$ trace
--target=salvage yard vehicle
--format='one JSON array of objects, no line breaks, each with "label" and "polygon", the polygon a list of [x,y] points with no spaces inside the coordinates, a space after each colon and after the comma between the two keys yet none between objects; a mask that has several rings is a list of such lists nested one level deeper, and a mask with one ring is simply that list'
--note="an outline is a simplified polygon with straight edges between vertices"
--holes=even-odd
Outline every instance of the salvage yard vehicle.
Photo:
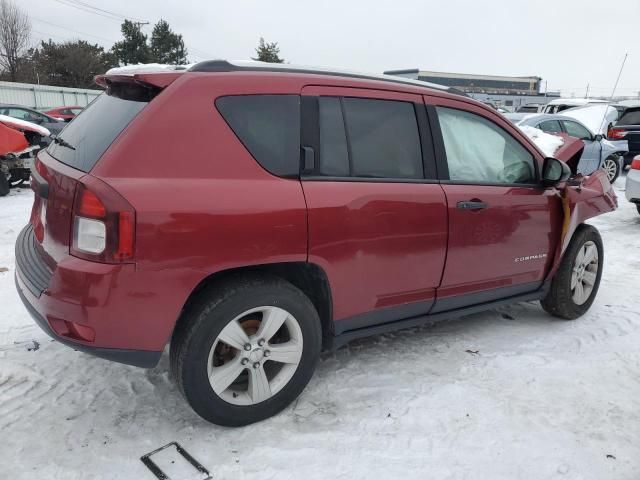
[{"label": "salvage yard vehicle", "polygon": [[639,214],[640,214],[640,155],[637,155],[632,161],[630,165],[630,169],[627,175],[626,182],[625,195],[627,200],[635,204]]},{"label": "salvage yard vehicle", "polygon": [[46,128],[31,123],[0,115],[0,197],[8,194],[11,187],[18,186],[29,180],[31,168],[36,154],[44,144],[50,133]]},{"label": "salvage yard vehicle", "polygon": [[[57,135],[66,125],[65,121],[59,118],[56,118],[31,108],[20,105],[8,104],[0,104],[0,114],[5,116],[35,124],[45,128],[51,133]],[[47,143],[51,140],[47,137],[46,142]]]},{"label": "salvage yard vehicle", "polygon": [[623,166],[623,156],[627,151],[626,143],[620,146],[619,142],[612,143],[599,134],[595,134],[582,123],[575,119],[562,114],[533,114],[529,115],[515,114],[504,115],[519,126],[527,125],[551,134],[565,134],[583,140],[586,145],[577,168],[577,173],[590,174],[599,168],[604,170],[611,184],[618,178]]},{"label": "salvage yard vehicle", "polygon": [[640,154],[640,107],[631,107],[626,109],[617,123],[608,130],[607,137],[611,140],[626,140],[628,143],[628,153],[625,154],[624,159],[625,166],[630,165],[635,157]]},{"label": "salvage yard vehicle", "polygon": [[63,107],[58,107],[45,111],[46,114],[52,117],[64,120],[65,122],[69,122],[78,115],[80,114],[84,107],[76,106],[65,106]]},{"label": "salvage yard vehicle", "polygon": [[[549,314],[566,320],[581,317],[594,302],[603,270],[603,244],[598,231],[584,220],[616,209],[616,196],[602,171],[573,178],[565,161],[579,158],[584,144],[575,139],[553,158],[545,156],[527,136],[495,110],[445,87],[399,78],[250,62],[206,61],[184,71],[116,69],[96,79],[105,90],[38,158],[32,180],[35,197],[30,220],[16,242],[16,286],[24,305],[43,330],[62,343],[97,356],[141,367],[155,367],[169,342],[172,373],[183,395],[200,417],[220,425],[239,426],[265,419],[283,410],[305,389],[323,349],[334,349],[354,339],[481,311],[515,302],[538,300]],[[189,158],[189,168],[176,170],[176,160]]]}]

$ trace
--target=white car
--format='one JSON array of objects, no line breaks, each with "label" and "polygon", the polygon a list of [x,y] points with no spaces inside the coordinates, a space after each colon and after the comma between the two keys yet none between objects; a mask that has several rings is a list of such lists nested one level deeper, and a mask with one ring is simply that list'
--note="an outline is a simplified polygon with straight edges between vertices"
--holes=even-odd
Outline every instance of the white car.
[{"label": "white car", "polygon": [[640,212],[640,154],[632,160],[629,171],[627,175],[625,193],[627,200],[635,204],[639,214]]}]

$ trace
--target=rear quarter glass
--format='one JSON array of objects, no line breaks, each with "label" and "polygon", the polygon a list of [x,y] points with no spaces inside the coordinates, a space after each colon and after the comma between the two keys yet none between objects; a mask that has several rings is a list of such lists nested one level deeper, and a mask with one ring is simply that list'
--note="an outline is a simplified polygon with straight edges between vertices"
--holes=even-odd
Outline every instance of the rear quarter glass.
[{"label": "rear quarter glass", "polygon": [[137,101],[119,98],[106,94],[102,94],[97,98],[75,118],[73,122],[69,123],[58,136],[64,140],[65,145],[52,142],[46,151],[55,159],[69,166],[84,172],[89,172],[115,139],[149,102],[145,101]]}]

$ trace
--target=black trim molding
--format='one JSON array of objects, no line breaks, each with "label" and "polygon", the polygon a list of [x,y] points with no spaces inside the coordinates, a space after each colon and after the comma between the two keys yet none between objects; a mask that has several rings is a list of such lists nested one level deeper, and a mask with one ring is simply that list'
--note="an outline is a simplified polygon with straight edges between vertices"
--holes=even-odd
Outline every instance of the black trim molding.
[{"label": "black trim molding", "polygon": [[[525,293],[514,293],[523,290],[526,286],[506,287],[502,288],[458,298],[457,303],[462,304],[465,297],[470,301],[485,298],[489,299],[495,295],[503,295],[499,298],[455,309],[455,302],[448,303],[452,308],[448,310],[413,316],[408,318],[404,315],[408,312],[407,305],[385,309],[383,316],[377,316],[377,312],[357,316],[335,322],[335,328],[337,333],[329,347],[334,350],[356,339],[389,332],[447,320],[455,319],[460,317],[519,302],[539,300],[545,296],[550,286],[550,282],[545,282],[538,289]],[[376,323],[382,318],[389,318],[386,323]],[[366,322],[365,318],[368,314],[371,322]],[[395,310],[395,321],[391,319]],[[533,284],[526,284],[528,289]],[[515,294],[506,296],[511,291]]]}]

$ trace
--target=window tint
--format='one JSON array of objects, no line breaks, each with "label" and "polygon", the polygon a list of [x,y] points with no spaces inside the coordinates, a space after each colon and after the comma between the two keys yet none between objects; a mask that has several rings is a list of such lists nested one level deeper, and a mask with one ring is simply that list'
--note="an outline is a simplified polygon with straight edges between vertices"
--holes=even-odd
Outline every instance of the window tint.
[{"label": "window tint", "polygon": [[496,125],[480,116],[464,111],[438,107],[437,111],[445,147],[450,179],[468,182],[491,183],[535,183],[534,159],[528,151],[504,130]]},{"label": "window tint", "polygon": [[59,136],[66,142],[75,148],[75,150],[52,142],[47,150],[57,160],[79,170],[86,172],[90,171],[112,142],[147,104],[146,102],[126,100],[102,93],[72,122],[67,124]]},{"label": "window tint", "polygon": [[295,95],[246,95],[221,97],[216,100],[216,107],[234,132],[257,161],[267,170],[275,175],[286,176],[295,176],[299,175],[300,155],[300,97]]},{"label": "window tint", "polygon": [[347,142],[342,113],[340,99],[335,97],[320,97],[319,102],[320,151],[320,173],[324,175],[333,176],[349,176],[350,172]]},{"label": "window tint", "polygon": [[562,130],[560,124],[557,120],[552,120],[548,121],[545,121],[540,123],[537,128],[545,132],[552,133],[562,133]]},{"label": "window tint", "polygon": [[631,109],[625,112],[620,119],[618,123],[620,125],[640,125],[640,109],[635,110]]},{"label": "window tint", "polygon": [[423,178],[422,157],[417,121],[413,104],[408,102],[354,98],[342,98],[351,156],[351,175],[361,177],[396,178]]},{"label": "window tint", "polygon": [[575,122],[571,121],[562,121],[563,124],[568,135],[577,138],[585,140],[591,140],[592,136],[590,132],[586,128],[579,124]]}]

